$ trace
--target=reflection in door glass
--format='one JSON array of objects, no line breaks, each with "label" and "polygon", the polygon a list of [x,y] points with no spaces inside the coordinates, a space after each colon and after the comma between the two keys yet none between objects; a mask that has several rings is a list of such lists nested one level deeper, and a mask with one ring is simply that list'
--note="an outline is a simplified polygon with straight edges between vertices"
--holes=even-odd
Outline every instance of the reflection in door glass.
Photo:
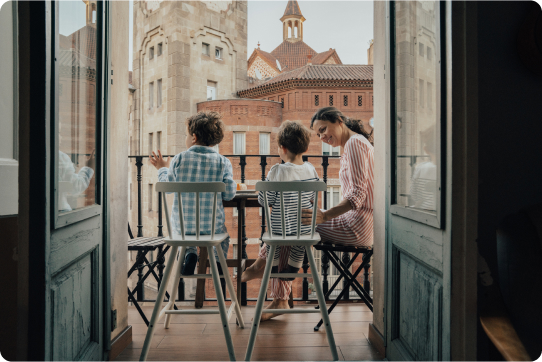
[{"label": "reflection in door glass", "polygon": [[435,212],[437,205],[437,183],[440,167],[437,157],[439,144],[436,124],[440,118],[440,45],[439,1],[397,1],[395,5],[395,25],[396,103],[396,202],[400,205]]},{"label": "reflection in door glass", "polygon": [[96,142],[96,63],[97,41],[96,31],[97,1],[59,1],[58,24],[59,32],[57,40],[58,47],[57,66],[57,77],[59,150],[58,161],[58,208],[60,212],[64,212],[92,205],[96,202],[95,162]]}]

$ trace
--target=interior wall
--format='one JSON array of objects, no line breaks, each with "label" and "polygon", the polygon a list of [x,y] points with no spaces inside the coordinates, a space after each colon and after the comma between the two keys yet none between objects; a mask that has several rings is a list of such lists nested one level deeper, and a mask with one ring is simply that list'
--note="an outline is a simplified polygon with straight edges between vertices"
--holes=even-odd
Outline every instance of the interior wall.
[{"label": "interior wall", "polygon": [[380,333],[384,335],[385,327],[384,323],[385,287],[385,247],[386,203],[386,154],[389,127],[385,127],[388,119],[389,103],[386,88],[385,68],[386,60],[386,2],[376,1],[374,5],[374,66],[373,70],[374,76],[374,141],[375,145],[374,166],[375,187],[374,192],[374,251],[372,262],[373,277],[372,281],[373,289],[373,324]]},{"label": "interior wall", "polygon": [[[542,202],[542,192],[539,188],[542,184],[542,150],[541,146],[542,124],[542,77],[531,72],[520,60],[517,50],[517,37],[520,26],[530,11],[531,2],[478,2],[478,61],[479,113],[479,188],[478,246],[480,255],[487,263],[494,279],[498,281],[497,268],[496,227],[503,218],[527,206]],[[479,328],[478,359],[486,360],[491,347],[484,333]],[[479,289],[479,307],[485,302]]]},{"label": "interior wall", "polygon": [[128,325],[127,264],[127,253],[128,195],[126,180],[129,173],[128,152],[128,96],[129,32],[129,1],[114,1],[110,4],[112,12],[112,27],[111,62],[113,71],[111,89],[111,101],[109,136],[110,143],[109,156],[109,176],[110,208],[109,212],[110,226],[110,240],[111,300],[111,310],[117,310],[117,327],[111,334],[112,339],[118,336]]},{"label": "interior wall", "polygon": [[2,357],[8,361],[16,359],[17,334],[13,332],[17,330],[17,255],[16,251],[18,239],[18,216],[0,218],[0,230],[2,230],[2,242],[0,242],[0,282],[3,298],[0,298],[0,352]]}]

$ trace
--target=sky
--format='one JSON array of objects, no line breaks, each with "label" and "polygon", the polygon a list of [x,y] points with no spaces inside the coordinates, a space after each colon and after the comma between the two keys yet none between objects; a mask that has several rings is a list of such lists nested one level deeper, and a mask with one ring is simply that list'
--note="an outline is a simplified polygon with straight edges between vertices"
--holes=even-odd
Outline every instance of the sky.
[{"label": "sky", "polygon": [[[367,64],[367,50],[370,41],[373,37],[373,1],[306,1],[298,0],[301,11],[305,18],[304,27],[304,42],[317,52],[321,52],[335,48],[343,64]],[[249,0],[248,5],[248,23],[247,60],[260,41],[260,48],[265,51],[270,52],[274,49],[283,41],[281,17],[283,16],[288,1],[261,1]],[[133,1],[130,1],[130,60],[129,69],[132,70],[133,42],[132,30],[133,22]]]},{"label": "sky", "polygon": [[[369,46],[369,42],[373,37],[373,1],[302,1],[298,1],[301,12],[306,19],[303,24],[303,41],[318,53],[335,48],[343,64],[367,64],[367,50]],[[248,58],[260,41],[260,49],[269,52],[276,48],[283,40],[283,34],[281,18],[286,8],[287,1],[248,1]]]}]

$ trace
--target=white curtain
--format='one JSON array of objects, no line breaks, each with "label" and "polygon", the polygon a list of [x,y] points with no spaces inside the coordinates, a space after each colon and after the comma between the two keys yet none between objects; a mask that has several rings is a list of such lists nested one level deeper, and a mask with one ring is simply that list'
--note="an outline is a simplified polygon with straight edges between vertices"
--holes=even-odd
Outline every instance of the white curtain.
[{"label": "white curtain", "polygon": [[268,133],[260,133],[260,146],[259,153],[262,155],[266,155],[270,154],[270,134]]},{"label": "white curtain", "polygon": [[245,133],[234,133],[234,154],[238,155],[242,155],[245,154]]}]

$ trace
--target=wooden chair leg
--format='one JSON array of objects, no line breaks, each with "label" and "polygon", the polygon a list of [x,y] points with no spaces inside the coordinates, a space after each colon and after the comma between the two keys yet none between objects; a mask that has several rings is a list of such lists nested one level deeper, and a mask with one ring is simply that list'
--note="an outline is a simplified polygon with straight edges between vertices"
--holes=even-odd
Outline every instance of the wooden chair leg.
[{"label": "wooden chair leg", "polygon": [[[197,285],[195,299],[195,308],[202,308],[204,303],[205,295],[205,285],[206,279],[197,279]],[[197,270],[197,274],[206,274],[207,268],[207,263],[208,255],[207,248],[203,247],[200,250],[199,262]]]},{"label": "wooden chair leg", "polygon": [[319,304],[320,308],[321,315],[326,329],[326,334],[331,352],[333,360],[338,362],[338,355],[335,342],[333,333],[330,322],[326,304],[322,288],[319,278],[316,264],[310,245],[306,249],[309,262]]},{"label": "wooden chair leg", "polygon": [[[231,362],[236,360],[234,347],[231,336],[225,303],[221,288],[220,277],[218,270],[217,263],[215,256],[213,252],[212,247],[207,247],[210,263],[210,267],[216,295],[217,299],[218,308],[220,313],[222,324],[230,359]],[[217,250],[217,254],[222,252]],[[218,245],[217,248],[221,248]]]},{"label": "wooden chair leg", "polygon": [[[174,278],[173,279],[173,287],[172,291],[171,296],[167,305],[166,310],[172,310],[175,303],[175,296],[177,295],[177,291],[179,286],[179,282],[181,274],[182,265],[186,252],[186,247],[182,246],[177,263],[177,266]],[[169,328],[171,316],[170,314],[166,314],[164,324],[165,329]]]},{"label": "wooden chair leg", "polygon": [[[253,351],[254,345],[256,338],[259,326],[262,313],[263,305],[265,298],[269,282],[271,271],[273,258],[268,256],[263,276],[256,306],[248,344],[246,353],[245,357],[245,361],[250,361]],[[275,255],[276,245],[271,245],[269,255]]]},{"label": "wooden chair leg", "polygon": [[[221,250],[217,248],[217,253],[220,262],[223,267],[222,268],[223,273],[225,282],[227,287],[230,294],[231,300],[233,304],[239,326],[243,329],[245,326],[243,317],[241,313],[240,304],[239,300],[237,298],[235,290],[230,276],[228,267],[227,262]],[[226,295],[224,292],[224,296]]]},{"label": "wooden chair leg", "polygon": [[148,353],[152,340],[155,327],[158,321],[161,308],[162,302],[164,298],[168,283],[173,267],[178,248],[179,247],[172,247],[171,251],[166,268],[163,281],[158,292],[152,315],[148,328],[147,332],[143,346],[140,357],[140,361],[144,361],[147,359]]}]

